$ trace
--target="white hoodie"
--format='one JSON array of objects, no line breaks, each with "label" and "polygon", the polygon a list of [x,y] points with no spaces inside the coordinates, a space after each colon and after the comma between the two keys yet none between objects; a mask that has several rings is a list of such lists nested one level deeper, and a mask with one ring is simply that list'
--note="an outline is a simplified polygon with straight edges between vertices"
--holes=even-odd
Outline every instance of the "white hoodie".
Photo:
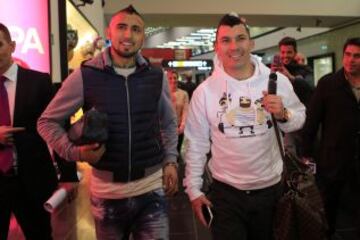
[{"label": "white hoodie", "polygon": [[[270,115],[262,106],[263,91],[267,91],[270,71],[256,56],[250,56],[255,69],[253,76],[241,81],[234,79],[225,72],[220,62],[215,58],[214,62],[215,68],[214,73],[194,91],[189,110],[185,130],[185,135],[188,140],[185,157],[186,164],[184,184],[191,201],[203,194],[200,190],[203,182],[202,177],[207,159],[206,155],[211,148],[212,157],[209,162],[209,168],[214,178],[241,190],[247,190],[260,189],[271,186],[280,181],[282,170],[282,161]],[[288,132],[300,129],[305,121],[305,108],[294,93],[291,83],[284,75],[278,73],[277,94],[282,97],[283,104],[288,110],[291,118],[285,123],[279,123],[280,130]]]}]

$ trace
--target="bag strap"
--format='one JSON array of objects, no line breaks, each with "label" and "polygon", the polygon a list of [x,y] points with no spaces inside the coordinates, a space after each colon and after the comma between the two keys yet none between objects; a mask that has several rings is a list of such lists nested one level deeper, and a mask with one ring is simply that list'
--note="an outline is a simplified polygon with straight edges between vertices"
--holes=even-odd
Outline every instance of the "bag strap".
[{"label": "bag strap", "polygon": [[[291,189],[296,190],[293,179],[294,179],[294,174],[290,174],[290,175],[287,174],[286,161],[285,153],[286,151],[283,146],[280,135],[280,130],[278,126],[277,122],[273,114],[271,114],[271,118],[273,122],[274,128],[279,149],[283,163],[283,168],[282,179],[283,183],[291,188]],[[299,169],[299,166],[296,167]],[[297,163],[293,163],[296,164],[297,166]],[[300,173],[303,174],[305,173]]]},{"label": "bag strap", "polygon": [[271,114],[271,118],[273,122],[274,129],[276,136],[277,141],[280,153],[283,163],[283,170],[281,180],[283,184],[291,188],[292,188],[291,181],[289,183],[289,179],[287,175],[286,163],[285,156],[285,150],[282,143],[280,135],[280,131],[276,120],[273,114]]},{"label": "bag strap", "polygon": [[285,163],[285,150],[282,143],[280,135],[280,131],[278,126],[277,121],[274,116],[275,115],[271,114],[271,118],[273,123],[274,129],[275,132],[278,145],[281,157],[284,163]]}]

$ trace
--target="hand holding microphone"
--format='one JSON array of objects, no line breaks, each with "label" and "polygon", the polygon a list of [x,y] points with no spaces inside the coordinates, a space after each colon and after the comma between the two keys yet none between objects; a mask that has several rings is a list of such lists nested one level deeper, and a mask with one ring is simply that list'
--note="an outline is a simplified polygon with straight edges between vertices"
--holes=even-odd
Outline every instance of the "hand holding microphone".
[{"label": "hand holding microphone", "polygon": [[287,111],[284,107],[280,96],[276,95],[277,91],[277,74],[273,72],[269,74],[268,91],[264,91],[263,94],[264,96],[263,103],[265,110],[274,115],[274,117],[278,120],[282,121],[286,121],[287,119],[285,120],[286,116],[285,116]]}]

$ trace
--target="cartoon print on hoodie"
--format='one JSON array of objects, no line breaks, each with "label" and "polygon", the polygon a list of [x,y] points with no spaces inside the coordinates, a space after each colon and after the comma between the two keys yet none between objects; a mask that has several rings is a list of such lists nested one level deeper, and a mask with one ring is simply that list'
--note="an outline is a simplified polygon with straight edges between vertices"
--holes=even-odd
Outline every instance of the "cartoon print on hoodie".
[{"label": "cartoon print on hoodie", "polygon": [[[228,137],[236,138],[239,137],[250,137],[265,134],[266,129],[272,127],[271,122],[262,105],[262,98],[257,99],[253,102],[251,98],[247,96],[240,96],[239,98],[238,105],[234,106],[231,106],[232,100],[226,97],[226,93],[223,94],[219,101],[220,110],[218,112],[219,123],[218,126],[219,130],[223,133]],[[232,96],[229,93],[228,96]],[[223,117],[225,114],[225,118]]]}]

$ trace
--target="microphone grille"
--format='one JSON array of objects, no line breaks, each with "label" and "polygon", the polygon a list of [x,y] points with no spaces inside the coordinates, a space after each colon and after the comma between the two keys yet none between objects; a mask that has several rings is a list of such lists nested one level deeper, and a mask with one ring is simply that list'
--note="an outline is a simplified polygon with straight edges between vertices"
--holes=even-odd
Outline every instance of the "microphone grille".
[{"label": "microphone grille", "polygon": [[273,72],[271,74],[270,72],[269,78],[272,80],[276,81],[277,79],[277,74]]}]

